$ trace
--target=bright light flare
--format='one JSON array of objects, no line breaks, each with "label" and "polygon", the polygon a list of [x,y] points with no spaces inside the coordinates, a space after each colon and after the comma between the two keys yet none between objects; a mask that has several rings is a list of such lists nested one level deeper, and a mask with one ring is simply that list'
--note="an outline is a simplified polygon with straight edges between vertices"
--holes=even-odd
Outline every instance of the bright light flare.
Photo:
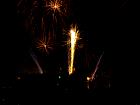
[{"label": "bright light flare", "polygon": [[90,79],[90,77],[87,77],[87,81],[91,80]]},{"label": "bright light flare", "polygon": [[[70,45],[68,57],[68,63],[69,69],[68,67],[69,75],[71,75],[73,73],[74,69],[74,63],[75,49],[76,44],[79,34],[79,32],[76,26],[71,28],[69,33],[70,37],[71,38],[67,41],[71,43],[70,44]],[[71,41],[69,41],[69,40],[70,40]]]}]

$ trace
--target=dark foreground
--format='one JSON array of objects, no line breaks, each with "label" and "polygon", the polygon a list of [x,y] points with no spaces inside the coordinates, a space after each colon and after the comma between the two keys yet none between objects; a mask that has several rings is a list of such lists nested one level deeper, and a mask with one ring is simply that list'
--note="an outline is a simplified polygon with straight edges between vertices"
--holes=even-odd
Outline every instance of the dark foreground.
[{"label": "dark foreground", "polygon": [[105,102],[109,104],[113,98],[112,95],[113,95],[111,89],[112,88],[106,88],[93,83],[90,83],[90,87],[88,90],[87,86],[87,82],[80,80],[71,78],[63,80],[64,79],[57,80],[59,79],[47,78],[41,78],[43,79],[37,78],[39,79],[29,80],[21,80],[17,81],[16,88],[16,102],[20,103],[18,104],[23,104],[25,105],[29,103],[35,103],[39,105],[50,104],[48,105],[59,104],[76,104],[77,103],[82,104],[84,101],[84,104],[91,104],[100,103],[100,101],[104,100]]}]

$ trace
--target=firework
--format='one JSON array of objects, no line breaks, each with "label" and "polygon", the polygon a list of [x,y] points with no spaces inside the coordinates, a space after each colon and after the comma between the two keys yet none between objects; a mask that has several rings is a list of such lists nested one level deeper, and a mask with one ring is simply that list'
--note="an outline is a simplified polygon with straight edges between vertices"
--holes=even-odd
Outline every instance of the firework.
[{"label": "firework", "polygon": [[[62,16],[62,10],[61,10],[61,7],[62,7],[62,1],[59,0],[52,0],[48,2],[48,4],[46,3],[46,7],[47,7],[47,14],[51,14],[52,16],[53,23],[55,22],[57,22],[57,19],[58,17],[56,17],[58,15]],[[53,25],[53,24],[52,24]],[[53,27],[53,26],[52,26]]]},{"label": "firework", "polygon": [[104,53],[104,51],[100,56],[95,68],[94,71],[90,77],[87,77],[87,81],[92,81],[95,77],[95,75],[99,67],[100,62]]},{"label": "firework", "polygon": [[51,0],[49,1],[45,0],[46,4],[45,6],[46,8],[46,14],[49,18],[51,16],[52,21],[51,22],[52,28],[55,28],[54,24],[55,26],[57,22],[58,23],[59,21],[59,25],[60,23],[63,27],[65,23],[64,21],[64,17],[66,17],[67,16],[68,4],[67,0]]},{"label": "firework", "polygon": [[47,11],[48,9],[48,13],[55,14],[55,13],[59,13],[59,15],[62,15],[60,16],[65,15],[66,15],[68,2],[67,1],[69,0],[50,0],[49,2],[45,1],[46,2],[46,6],[44,6],[48,8]]},{"label": "firework", "polygon": [[30,54],[32,58],[37,66],[40,74],[43,74],[43,71],[36,58],[35,54],[32,52]]},{"label": "firework", "polygon": [[70,35],[70,39],[67,41],[71,43],[70,44],[68,55],[68,67],[69,65],[68,70],[70,76],[73,72],[74,70],[74,61],[75,49],[77,40],[79,35],[79,30],[78,32],[77,26],[75,26],[71,28],[69,34]]},{"label": "firework", "polygon": [[37,43],[37,48],[41,50],[43,52],[49,53],[49,49],[53,49],[52,44],[50,41],[50,39],[47,40],[45,36],[43,37],[41,38],[43,39],[38,40]]},{"label": "firework", "polygon": [[49,6],[51,10],[55,13],[56,11],[61,12],[60,8],[62,5],[62,1],[58,0],[53,0],[49,2]]},{"label": "firework", "polygon": [[97,62],[96,66],[93,73],[92,72],[91,76],[89,76],[85,79],[87,79],[86,83],[87,81],[87,88],[90,89],[90,83],[95,79],[95,75],[99,67],[100,62],[104,53],[104,51],[100,56],[98,61]]}]

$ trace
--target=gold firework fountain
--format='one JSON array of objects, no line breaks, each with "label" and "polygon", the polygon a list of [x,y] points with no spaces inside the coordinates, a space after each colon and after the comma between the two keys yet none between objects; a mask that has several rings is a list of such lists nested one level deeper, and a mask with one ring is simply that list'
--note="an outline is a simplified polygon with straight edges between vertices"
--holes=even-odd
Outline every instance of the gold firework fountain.
[{"label": "gold firework fountain", "polygon": [[69,46],[68,51],[69,49],[68,54],[68,70],[70,76],[74,71],[74,58],[75,54],[76,44],[79,34],[79,32],[77,28],[77,26],[75,26],[71,28],[69,34],[70,37],[68,41],[69,42]]}]

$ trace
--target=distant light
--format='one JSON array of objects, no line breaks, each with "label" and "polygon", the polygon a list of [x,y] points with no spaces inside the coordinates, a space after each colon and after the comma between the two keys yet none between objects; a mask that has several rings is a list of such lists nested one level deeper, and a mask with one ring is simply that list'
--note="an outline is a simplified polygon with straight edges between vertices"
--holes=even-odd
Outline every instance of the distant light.
[{"label": "distant light", "polygon": [[43,72],[44,71],[40,70],[40,74],[43,74]]},{"label": "distant light", "polygon": [[62,70],[61,66],[60,69],[61,70]]},{"label": "distant light", "polygon": [[59,83],[55,84],[58,86],[59,86]]},{"label": "distant light", "polygon": [[61,79],[61,76],[57,77],[60,79]]},{"label": "distant light", "polygon": [[5,101],[4,97],[2,100],[3,101]]},{"label": "distant light", "polygon": [[87,81],[91,80],[90,79],[90,77],[87,77]]},{"label": "distant light", "polygon": [[18,80],[22,79],[20,78],[22,77],[17,77]]}]

